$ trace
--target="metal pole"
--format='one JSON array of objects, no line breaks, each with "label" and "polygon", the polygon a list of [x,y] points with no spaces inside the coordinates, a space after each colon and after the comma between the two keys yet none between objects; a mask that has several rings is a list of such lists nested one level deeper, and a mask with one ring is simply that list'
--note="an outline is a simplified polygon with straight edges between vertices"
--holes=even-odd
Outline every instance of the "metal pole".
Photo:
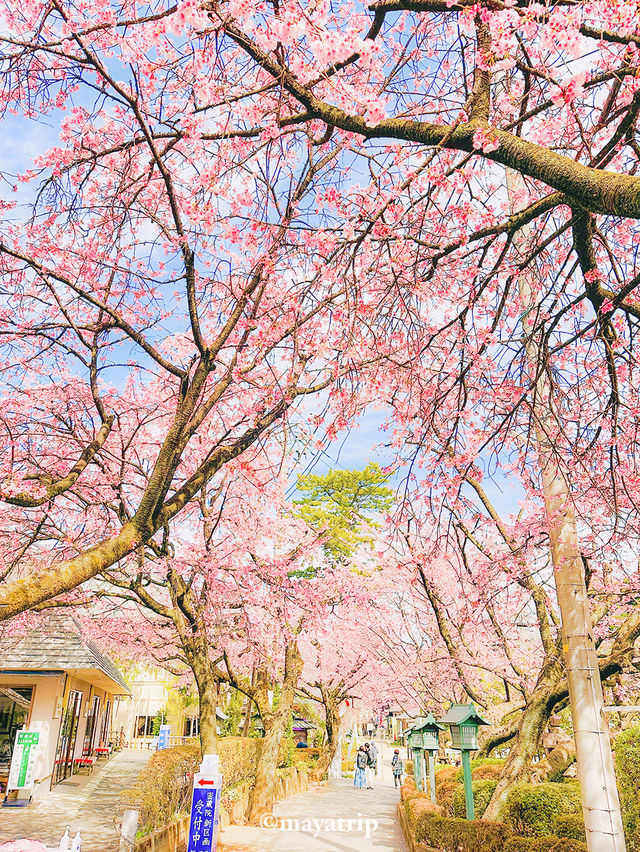
[{"label": "metal pole", "polygon": [[470,761],[470,752],[467,750],[462,750],[462,759],[464,786],[465,794],[466,816],[467,820],[474,820],[475,816],[472,783],[472,779]]},{"label": "metal pole", "polygon": [[421,785],[421,767],[420,752],[416,749],[412,749],[413,762],[414,766],[414,777],[416,788],[416,790],[419,790]]},{"label": "metal pole", "polygon": [[427,769],[428,753],[425,749],[421,752],[423,764],[423,792],[428,795],[428,771]]},{"label": "metal pole", "polygon": [[431,799],[435,804],[436,800],[435,770],[435,758],[436,752],[432,751],[429,751],[429,773],[430,795]]}]

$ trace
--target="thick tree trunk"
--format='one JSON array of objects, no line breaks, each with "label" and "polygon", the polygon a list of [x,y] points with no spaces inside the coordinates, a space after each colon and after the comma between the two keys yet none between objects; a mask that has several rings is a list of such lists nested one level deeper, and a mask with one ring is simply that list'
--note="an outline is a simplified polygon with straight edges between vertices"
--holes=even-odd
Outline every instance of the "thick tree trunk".
[{"label": "thick tree trunk", "polygon": [[303,662],[296,643],[292,641],[286,649],[284,675],[277,708],[272,708],[268,699],[267,678],[258,674],[254,695],[254,700],[258,708],[265,731],[263,742],[263,748],[258,761],[255,783],[250,794],[247,813],[247,817],[250,823],[257,824],[262,816],[272,811],[277,777],[278,752],[292,711],[296,688],[302,672]]},{"label": "thick tree trunk", "polygon": [[[524,311],[522,320],[526,339],[525,345],[527,362],[534,381],[533,419],[542,475],[542,486],[549,527],[550,546],[562,623],[562,640],[573,722],[588,849],[592,852],[625,852],[625,843],[608,724],[605,713],[599,666],[594,642],[575,512],[571,497],[568,471],[553,441],[558,426],[552,390],[542,352],[538,322],[539,305],[528,272],[523,272],[517,280]],[[507,169],[507,186],[510,197],[526,197],[523,176]],[[518,238],[526,251],[528,232],[522,228]]]},{"label": "thick tree trunk", "polygon": [[[199,699],[199,719],[200,741],[202,754],[217,754],[217,727],[216,714],[219,691],[219,682],[210,660],[210,649],[206,630],[201,624],[198,628],[194,621],[187,625],[181,610],[174,606],[174,623],[178,632],[186,659],[192,671],[197,686]],[[180,583],[180,579],[174,574],[170,574],[174,599],[176,594],[175,583]]]},{"label": "thick tree trunk", "polygon": [[314,775],[320,780],[326,776],[328,769],[334,758],[340,741],[340,736],[341,718],[339,705],[334,696],[330,694],[322,697],[325,708],[327,741],[322,749]]},{"label": "thick tree trunk", "polygon": [[197,679],[199,702],[199,720],[201,749],[203,754],[217,754],[217,719],[216,715],[218,695],[218,680],[210,673]]},{"label": "thick tree trunk", "polygon": [[539,742],[555,703],[554,693],[561,676],[559,659],[548,661],[543,669],[536,686],[528,700],[519,721],[517,732],[511,743],[510,753],[491,800],[483,816],[483,820],[496,821],[500,820],[500,811],[506,799],[509,788],[519,781],[528,780],[533,757],[537,754]]},{"label": "thick tree trunk", "polygon": [[271,719],[262,717],[265,730],[262,749],[256,770],[255,782],[250,795],[247,814],[248,821],[252,824],[258,824],[264,814],[271,813],[273,808],[277,775],[279,748],[285,734],[291,711],[291,706],[287,709],[279,708],[277,713],[272,714]]}]

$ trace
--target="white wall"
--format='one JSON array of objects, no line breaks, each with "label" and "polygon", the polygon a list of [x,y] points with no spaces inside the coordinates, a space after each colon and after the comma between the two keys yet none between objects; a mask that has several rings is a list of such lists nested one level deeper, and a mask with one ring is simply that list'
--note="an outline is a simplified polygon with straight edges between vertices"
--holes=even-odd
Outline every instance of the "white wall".
[{"label": "white wall", "polygon": [[145,671],[137,675],[131,686],[131,699],[118,702],[114,719],[113,728],[117,731],[124,727],[125,737],[128,741],[134,738],[136,721],[138,716],[154,716],[166,706],[168,699],[168,689],[165,681],[167,676],[165,672],[153,672]]}]

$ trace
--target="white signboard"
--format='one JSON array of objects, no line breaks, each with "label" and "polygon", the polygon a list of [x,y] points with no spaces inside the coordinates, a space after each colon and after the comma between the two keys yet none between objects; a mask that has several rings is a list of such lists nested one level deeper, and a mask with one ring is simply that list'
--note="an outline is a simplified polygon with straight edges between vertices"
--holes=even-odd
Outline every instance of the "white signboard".
[{"label": "white signboard", "polygon": [[17,789],[32,789],[34,785],[35,766],[39,748],[40,732],[34,731],[17,731],[7,787],[12,790]]}]

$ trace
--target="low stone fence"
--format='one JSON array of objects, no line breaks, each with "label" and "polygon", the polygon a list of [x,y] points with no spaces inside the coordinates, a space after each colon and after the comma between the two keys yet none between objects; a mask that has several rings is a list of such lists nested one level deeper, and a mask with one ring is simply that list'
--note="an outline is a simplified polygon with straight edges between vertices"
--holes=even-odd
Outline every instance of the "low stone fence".
[{"label": "low stone fence", "polygon": [[397,808],[397,814],[398,818],[406,844],[410,852],[437,852],[437,851],[423,843],[417,843],[412,832],[404,806],[401,802]]},{"label": "low stone fence", "polygon": [[[185,816],[141,839],[136,842],[134,848],[135,852],[183,852],[187,846],[187,842],[189,826],[189,817]],[[222,847],[218,843],[218,850],[222,851]]]},{"label": "low stone fence", "polygon": [[[186,852],[189,818],[185,816],[143,838],[136,841],[133,852]],[[306,770],[293,767],[279,771],[275,791],[275,801],[280,801],[290,796],[308,790],[310,786],[309,774]],[[250,789],[249,781],[236,788],[240,796],[232,803],[221,806],[219,819],[221,830],[230,824],[244,824]],[[218,842],[218,852],[224,852],[224,845]],[[226,802],[223,794],[222,803]]]}]

